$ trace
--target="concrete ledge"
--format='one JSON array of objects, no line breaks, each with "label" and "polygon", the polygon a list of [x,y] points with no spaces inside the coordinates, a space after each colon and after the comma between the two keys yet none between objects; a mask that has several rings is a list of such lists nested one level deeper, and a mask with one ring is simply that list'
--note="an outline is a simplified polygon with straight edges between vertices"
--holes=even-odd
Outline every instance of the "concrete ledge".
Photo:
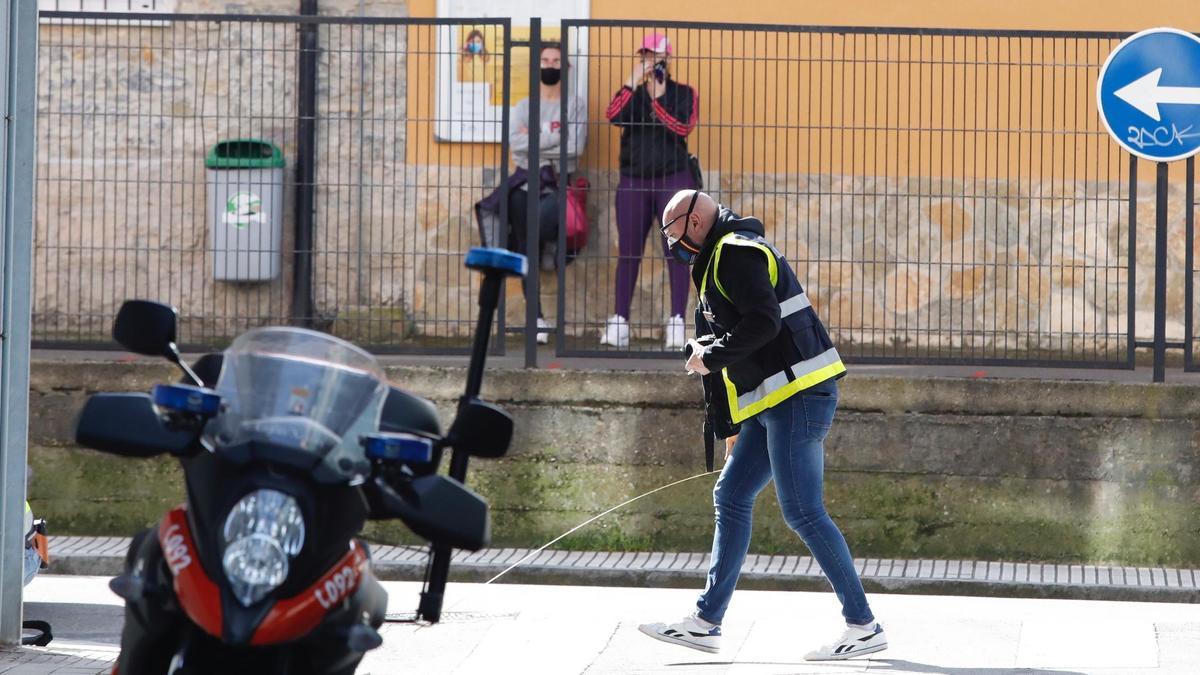
[{"label": "concrete ledge", "polygon": [[[1165,385],[1123,382],[894,376],[862,368],[842,380],[838,419],[825,442],[825,504],[857,555],[871,558],[1010,560],[1200,568],[1200,381]],[[473,462],[467,482],[490,502],[495,546],[535,548],[612,506],[702,472],[700,383],[677,371],[492,369],[485,379],[485,395],[508,409],[517,421],[512,447],[505,459]],[[184,499],[181,470],[173,459],[129,460],[80,449],[73,445],[73,422],[88,393],[100,390],[148,391],[154,383],[175,378],[169,364],[114,355],[39,358],[33,364],[30,426],[31,506],[60,534],[125,536],[157,521],[163,511]],[[712,477],[702,477],[639,499],[558,543],[570,550],[616,551],[707,550],[712,537]],[[466,370],[452,365],[391,365],[387,368],[392,381],[434,400],[445,423],[451,420]],[[773,488],[767,487],[755,512],[755,554],[798,554],[804,551],[776,508]],[[395,546],[419,542],[401,523],[372,523],[364,535]]]},{"label": "concrete ledge", "polygon": [[[1200,416],[1200,384],[1157,384],[1137,382],[898,376],[860,373],[851,365],[849,374],[842,382],[841,410],[889,413],[947,414],[1170,419],[1194,419]],[[698,408],[700,381],[676,370],[491,369],[484,381],[483,396],[499,402],[600,407],[627,406],[661,408]],[[33,358],[33,390],[40,393],[76,391],[90,392],[113,390],[148,391],[154,384],[179,377],[174,367],[159,360],[133,357],[114,352],[112,358],[70,355],[66,358]],[[386,369],[392,381],[437,402],[454,402],[460,396],[467,368],[454,366],[388,365]]]},{"label": "concrete ledge", "polygon": [[[854,561],[868,592],[883,593],[1190,603],[1200,602],[1200,570],[1165,568],[943,560],[903,560],[868,558]],[[465,582],[486,582],[520,562],[500,579],[505,583],[564,585],[702,588],[710,557],[707,553],[613,552],[492,548],[473,553],[459,551],[454,554],[450,579]],[[52,574],[113,576],[120,573],[130,539],[117,537],[57,537],[52,542]],[[828,583],[813,559],[807,556],[748,555],[738,587],[761,590],[816,591],[828,589]],[[424,579],[427,547],[373,545],[372,550],[374,571],[383,580],[418,581]]]}]

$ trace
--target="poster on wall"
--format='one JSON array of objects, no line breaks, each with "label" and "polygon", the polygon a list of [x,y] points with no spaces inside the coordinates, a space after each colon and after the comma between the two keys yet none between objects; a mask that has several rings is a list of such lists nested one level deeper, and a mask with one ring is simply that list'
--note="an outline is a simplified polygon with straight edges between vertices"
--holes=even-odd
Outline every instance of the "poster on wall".
[{"label": "poster on wall", "polygon": [[[529,96],[529,50],[525,47],[512,47],[507,63],[504,54],[504,32],[502,27],[492,24],[440,26],[438,38],[437,83],[435,138],[440,141],[497,143],[501,142],[501,127],[504,99],[503,83],[505,68],[510,72],[511,106]],[[475,17],[479,18],[512,17],[512,42],[529,41],[531,16],[542,17],[542,40],[561,40],[560,20],[570,18],[588,18],[591,0],[560,0],[550,3],[539,0],[437,0],[437,16],[441,18]],[[570,36],[571,89],[586,101],[587,90],[587,30],[578,30]]]}]

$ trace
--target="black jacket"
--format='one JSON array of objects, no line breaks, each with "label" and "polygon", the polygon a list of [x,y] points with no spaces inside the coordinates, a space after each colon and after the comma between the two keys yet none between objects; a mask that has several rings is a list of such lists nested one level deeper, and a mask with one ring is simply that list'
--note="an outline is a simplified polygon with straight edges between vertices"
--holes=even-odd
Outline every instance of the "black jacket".
[{"label": "black jacket", "polygon": [[[753,388],[768,375],[782,371],[790,365],[824,352],[832,343],[824,327],[812,311],[801,312],[782,319],[779,300],[770,279],[767,260],[760,249],[726,245],[722,251],[718,272],[728,299],[718,291],[713,279],[708,280],[705,296],[697,310],[697,338],[709,333],[714,336],[702,361],[711,372],[705,379],[705,398],[718,435],[724,438],[737,433],[737,426],[731,422],[721,370],[727,368],[729,379],[740,388]],[[765,234],[762,222],[752,217],[744,218],[721,206],[715,223],[693,265],[692,276],[698,292],[703,282],[718,241],[731,232],[746,232],[761,236]],[[706,304],[712,321],[701,313]]]},{"label": "black jacket", "polygon": [[687,137],[695,127],[698,117],[698,98],[694,88],[667,78],[664,94],[655,101],[644,83],[633,90],[624,85],[616,92],[606,112],[608,120],[621,128],[619,164],[621,174],[638,178],[661,177],[688,170]]}]

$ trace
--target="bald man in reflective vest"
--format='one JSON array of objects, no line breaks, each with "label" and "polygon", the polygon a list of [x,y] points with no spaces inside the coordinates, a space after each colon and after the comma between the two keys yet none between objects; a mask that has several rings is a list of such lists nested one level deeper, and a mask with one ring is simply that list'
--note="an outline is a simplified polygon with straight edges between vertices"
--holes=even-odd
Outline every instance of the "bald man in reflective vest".
[{"label": "bald man in reflective vest", "polygon": [[837,381],[847,371],[798,279],[780,252],[765,239],[763,223],[753,217],[742,217],[697,190],[683,190],[674,195],[662,215],[663,232],[672,253],[692,267],[692,279],[698,291],[697,339],[690,341],[685,369],[703,376],[717,435],[726,439],[726,461],[714,490],[716,524],[707,582],[694,611],[678,622],[641,625],[640,631],[659,640],[712,653],[720,650],[721,626],[750,544],[753,503],[763,488],[773,479],[784,519],[812,552],[840,601],[845,625],[839,638],[804,655],[807,660],[839,660],[882,651],[887,647],[886,635],[871,610],[845,540],[823,505],[823,441],[831,426],[838,401]]}]

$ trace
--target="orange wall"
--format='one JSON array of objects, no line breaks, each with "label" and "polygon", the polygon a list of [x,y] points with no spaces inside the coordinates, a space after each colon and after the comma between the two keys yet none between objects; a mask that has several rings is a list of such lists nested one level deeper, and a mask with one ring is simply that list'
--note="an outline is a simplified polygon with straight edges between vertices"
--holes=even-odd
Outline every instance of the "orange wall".
[{"label": "orange wall", "polygon": [[[591,0],[592,19],[646,19],[820,25],[1067,30],[1132,31],[1163,25],[1195,30],[1200,29],[1200,18],[1193,3],[1186,0],[1141,0],[1135,3],[1115,0],[749,0],[743,3],[724,0],[687,0],[682,2],[634,0]],[[436,0],[409,0],[410,14],[416,17],[435,16]]]},{"label": "orange wall", "polygon": [[[852,36],[765,32],[670,30],[678,51],[672,72],[701,92],[701,125],[689,142],[706,166],[729,172],[779,172],[1003,178],[1007,175],[1110,178],[1122,156],[1103,132],[1094,107],[1094,78],[1114,41]],[[1195,14],[1190,2],[1145,0],[1134,14],[1117,1],[994,1],[882,0],[730,3],[726,0],[691,0],[686,3],[592,0],[592,18],[687,20],[779,24],[1131,31],[1155,25],[1188,26]],[[592,28],[589,34],[589,143],[585,163],[599,168],[615,165],[616,133],[602,118],[608,99],[628,72],[640,30]],[[425,146],[422,157],[409,156],[416,163],[494,163],[498,146],[429,142],[430,130],[410,127],[410,138]],[[409,98],[418,119],[431,118],[431,95]],[[435,0],[411,0],[412,16],[433,16]],[[409,73],[428,81],[432,63],[410,60]]]}]

